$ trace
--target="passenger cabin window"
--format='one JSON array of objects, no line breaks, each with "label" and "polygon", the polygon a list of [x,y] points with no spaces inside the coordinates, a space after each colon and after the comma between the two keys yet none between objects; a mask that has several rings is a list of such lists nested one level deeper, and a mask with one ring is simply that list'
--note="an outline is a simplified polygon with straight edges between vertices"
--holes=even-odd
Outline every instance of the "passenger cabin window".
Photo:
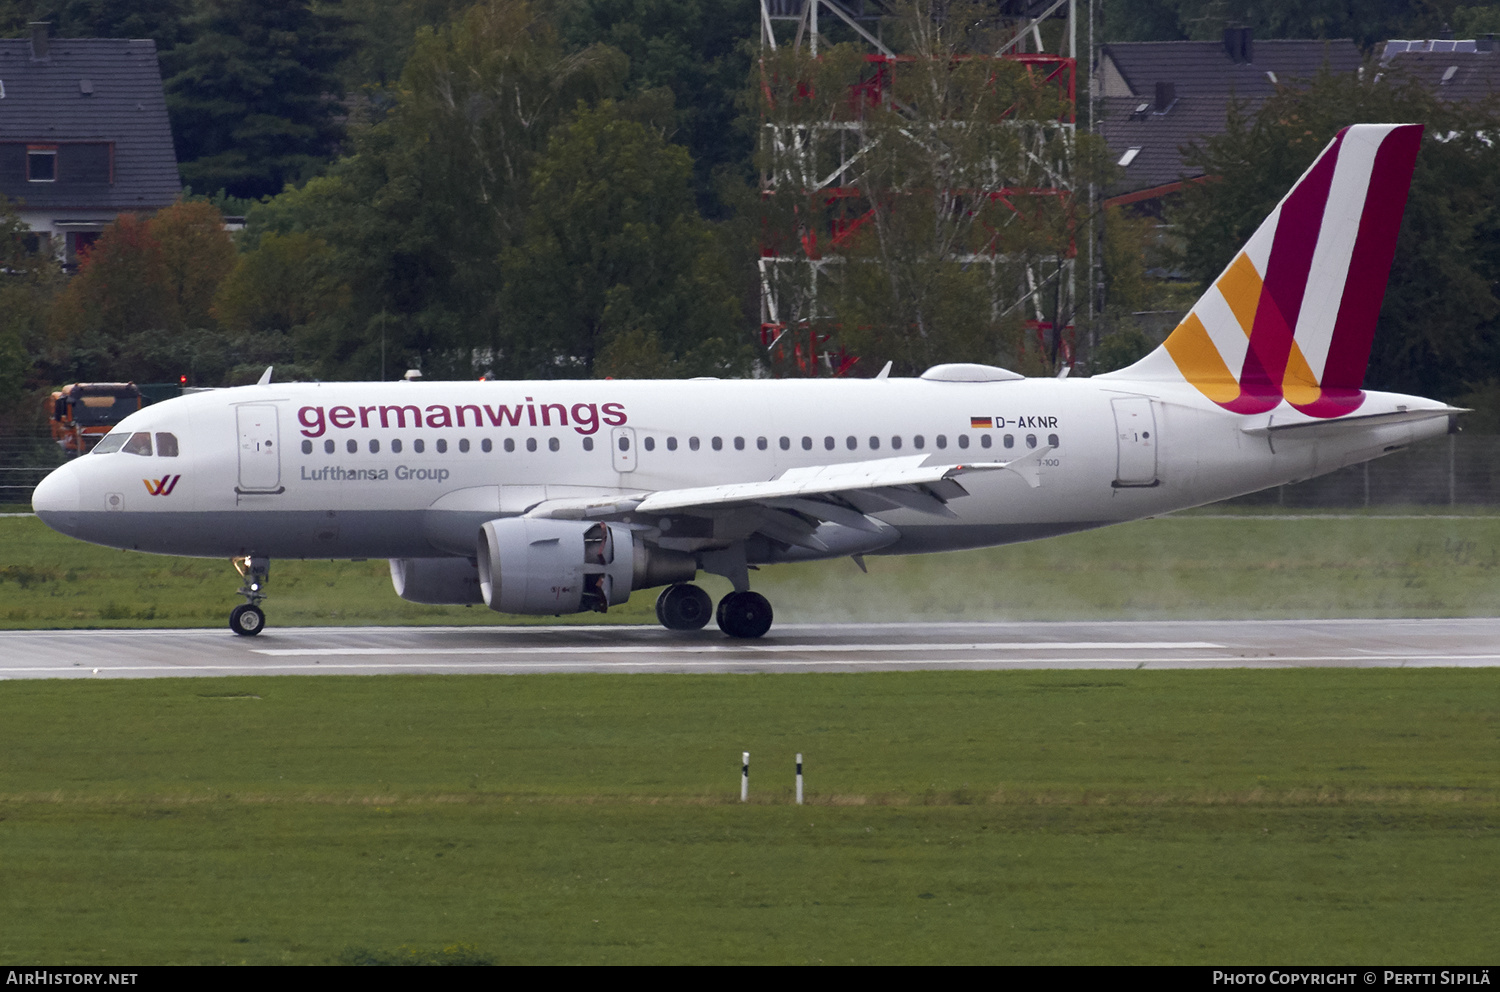
[{"label": "passenger cabin window", "polygon": [[[594,448],[594,442],[592,437],[582,437],[582,446],[584,451],[592,451]],[[488,441],[484,442],[486,446],[485,450],[488,450]]]},{"label": "passenger cabin window", "polygon": [[391,449],[393,453],[401,453],[403,449],[403,442],[399,439],[393,439],[391,442]]},{"label": "passenger cabin window", "polygon": [[124,445],[122,449],[125,453],[146,456],[150,456],[152,452],[151,434],[147,432],[138,432],[131,435],[129,439]]},{"label": "passenger cabin window", "polygon": [[313,445],[311,440],[303,440],[301,444],[301,449],[303,454],[311,454],[313,450]]},{"label": "passenger cabin window", "polygon": [[515,452],[515,444],[514,439],[506,438],[503,445],[505,452]]},{"label": "passenger cabin window", "polygon": [[335,443],[332,439],[329,439],[324,441],[324,450],[326,454],[333,454],[336,448]]},{"label": "passenger cabin window", "polygon": [[1054,448],[1059,446],[1060,443],[1058,434],[1048,434],[1048,444]]},{"label": "passenger cabin window", "polygon": [[668,451],[675,451],[678,447],[678,440],[674,437],[668,437],[666,444]]},{"label": "passenger cabin window", "polygon": [[177,457],[179,452],[177,439],[174,434],[166,432],[157,432],[156,440],[157,455],[161,457]]},{"label": "passenger cabin window", "polygon": [[424,440],[420,438],[413,441],[413,449],[415,453],[423,453],[425,445]]},{"label": "passenger cabin window", "polygon": [[723,446],[722,438],[717,436],[711,438],[711,446],[714,451],[718,451],[722,450]]},{"label": "passenger cabin window", "polygon": [[[486,438],[481,441],[481,450],[485,453],[490,453],[493,449],[492,439]],[[585,447],[592,447],[590,445]]]},{"label": "passenger cabin window", "polygon": [[[643,446],[646,451],[652,451],[655,447],[655,438],[648,435],[643,440]],[[621,449],[622,451],[627,450],[627,446],[623,437]]]},{"label": "passenger cabin window", "polygon": [[358,451],[358,442],[354,439],[349,439],[346,443],[346,449],[349,454],[356,454]]}]

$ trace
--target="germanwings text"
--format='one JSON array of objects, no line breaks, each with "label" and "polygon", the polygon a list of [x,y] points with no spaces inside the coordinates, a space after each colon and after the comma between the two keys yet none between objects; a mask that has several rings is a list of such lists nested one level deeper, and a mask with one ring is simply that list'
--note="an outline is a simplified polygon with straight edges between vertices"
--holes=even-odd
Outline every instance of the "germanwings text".
[{"label": "germanwings text", "polygon": [[434,404],[423,407],[414,404],[355,406],[304,406],[297,411],[302,435],[311,438],[322,436],[330,426],[339,430],[380,428],[529,427],[571,427],[582,436],[596,433],[602,424],[613,427],[623,426],[628,419],[622,403],[575,403],[570,407],[560,403],[537,404],[527,396],[524,403],[512,405],[459,404],[455,405]]}]

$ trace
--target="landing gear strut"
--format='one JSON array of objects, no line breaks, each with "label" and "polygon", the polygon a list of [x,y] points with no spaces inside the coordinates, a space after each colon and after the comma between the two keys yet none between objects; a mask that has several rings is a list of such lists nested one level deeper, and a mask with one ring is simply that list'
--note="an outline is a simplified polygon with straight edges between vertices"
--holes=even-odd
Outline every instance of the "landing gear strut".
[{"label": "landing gear strut", "polygon": [[765,597],[755,592],[746,590],[728,593],[719,603],[716,614],[717,623],[721,630],[730,637],[745,639],[762,637],[772,625],[773,613],[771,605]]},{"label": "landing gear strut", "polygon": [[229,615],[229,627],[239,636],[255,636],[265,627],[265,615],[259,604],[266,597],[265,588],[269,579],[270,559],[264,557],[246,556],[233,559],[234,566],[245,582],[237,592],[246,598],[247,602],[234,608]]},{"label": "landing gear strut", "polygon": [[694,584],[680,583],[666,587],[660,595],[656,604],[656,611],[660,623],[669,630],[697,630],[705,626],[713,612],[712,600],[704,590]]}]

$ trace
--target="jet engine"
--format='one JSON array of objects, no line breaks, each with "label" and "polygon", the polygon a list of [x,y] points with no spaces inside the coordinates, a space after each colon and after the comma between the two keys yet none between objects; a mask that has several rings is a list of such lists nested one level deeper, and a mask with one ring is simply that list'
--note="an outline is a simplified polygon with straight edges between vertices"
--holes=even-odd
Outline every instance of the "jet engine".
[{"label": "jet engine", "polygon": [[440,558],[389,559],[392,583],[398,596],[409,601],[435,605],[480,604],[485,602],[475,564],[472,559],[453,557]]},{"label": "jet engine", "polygon": [[610,523],[516,517],[491,520],[481,526],[477,543],[478,580],[485,604],[495,611],[505,613],[554,615],[592,610],[604,613],[609,606],[625,604],[633,590],[693,579],[698,567],[693,555],[650,546],[628,527]]}]

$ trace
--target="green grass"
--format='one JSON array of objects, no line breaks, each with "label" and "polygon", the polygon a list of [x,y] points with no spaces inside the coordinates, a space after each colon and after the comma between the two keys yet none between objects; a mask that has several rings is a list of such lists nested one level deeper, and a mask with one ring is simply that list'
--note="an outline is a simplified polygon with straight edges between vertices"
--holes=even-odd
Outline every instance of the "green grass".
[{"label": "green grass", "polygon": [[[770,567],[755,574],[752,584],[771,598],[780,621],[930,619],[1003,619],[1466,616],[1494,614],[1500,593],[1500,516],[1397,519],[1319,516],[1282,520],[1248,515],[1173,515],[1035,543],[961,553],[900,558],[868,558],[869,576],[846,560]],[[0,518],[0,628],[221,626],[239,580],[227,562],[163,557],[97,548],[55,534],[34,518]],[[275,561],[266,609],[274,625],[558,622],[552,618],[498,618],[484,607],[437,607],[408,603],[393,595],[386,562]],[[654,622],[655,592],[648,589],[606,615],[584,614],[564,622]],[[708,576],[703,583],[715,596],[729,589],[724,581]]]},{"label": "green grass", "polygon": [[[1500,800],[1500,678],[1493,671],[1428,669],[1193,672],[975,672],[760,676],[429,676],[5,682],[0,694],[0,963],[301,963],[416,960],[515,963],[603,962],[1480,963],[1494,959]],[[791,805],[791,757],[806,753],[810,804]],[[752,751],[752,804],[737,803],[739,752]]]}]

